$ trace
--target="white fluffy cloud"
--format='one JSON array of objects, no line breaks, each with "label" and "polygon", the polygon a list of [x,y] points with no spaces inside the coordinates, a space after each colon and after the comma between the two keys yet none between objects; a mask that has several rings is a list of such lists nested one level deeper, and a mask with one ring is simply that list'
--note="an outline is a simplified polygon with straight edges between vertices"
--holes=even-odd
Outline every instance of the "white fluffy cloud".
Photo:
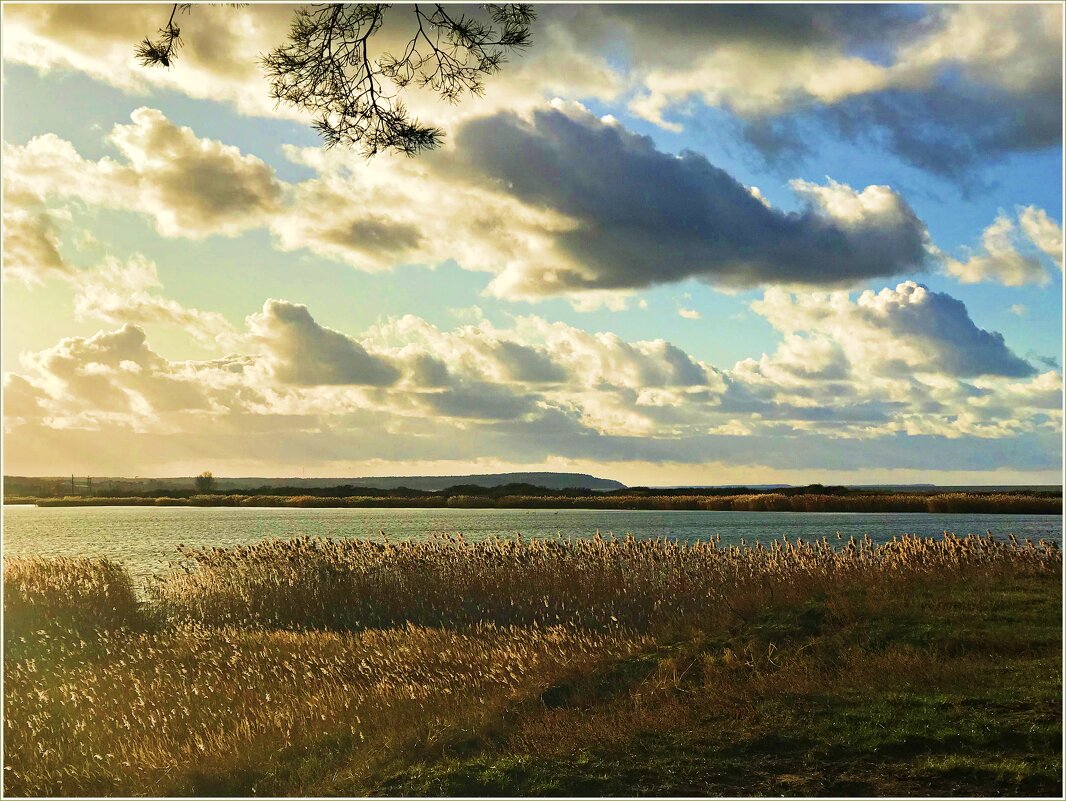
[{"label": "white fluffy cloud", "polygon": [[707,105],[728,108],[742,115],[751,116],[779,113],[792,107],[813,101],[833,103],[852,95],[885,88],[889,80],[889,71],[876,63],[840,52],[829,52],[817,45],[804,45],[774,49],[755,41],[736,41],[716,46],[695,57],[690,66],[672,69],[653,69],[643,79],[644,90],[630,102],[629,109],[635,114],[668,130],[680,132],[683,124],[665,118],[666,112],[694,95]]},{"label": "white fluffy cloud", "polygon": [[130,125],[116,125],[108,138],[125,158],[122,162],[105,157],[95,161],[83,159],[70,143],[51,134],[35,137],[23,146],[4,145],[5,171],[24,196],[67,199],[76,198],[97,206],[134,211],[151,215],[161,235],[200,238],[213,234],[232,235],[263,224],[280,205],[281,187],[271,168],[259,159],[218,141],[196,137],[191,129],[174,125],[155,109],[139,108],[132,113]]},{"label": "white fluffy cloud", "polygon": [[453,258],[465,269],[492,272],[529,260],[552,259],[553,236],[574,224],[559,212],[522,203],[496,187],[442,170],[440,153],[413,159],[385,154],[369,162],[354,154],[316,149],[285,149],[289,159],[315,170],[318,176],[290,187],[290,201],[283,212],[273,216],[268,222],[279,247],[285,250],[306,249],[364,270],[387,270],[401,264],[437,264]]},{"label": "white fluffy cloud", "polygon": [[1062,229],[1042,210],[1032,205],[1020,210],[1018,217],[1019,228],[1009,215],[1001,214],[981,233],[981,250],[969,253],[965,262],[947,256],[943,258],[945,269],[962,283],[995,282],[1008,286],[1019,286],[1029,284],[1046,284],[1050,278],[1039,257],[1040,252],[1047,255],[1062,269]]},{"label": "white fluffy cloud", "polygon": [[241,153],[238,148],[214,140],[199,138],[190,128],[176,126],[156,110],[141,107],[131,114],[132,124],[115,126],[110,138],[129,163],[126,167],[135,177],[136,193],[133,207],[145,210],[154,216],[160,232],[168,236],[202,236],[206,233],[233,234],[260,223],[279,203],[281,188],[272,168],[254,156]]},{"label": "white fluffy cloud", "polygon": [[47,394],[51,425],[61,428],[97,428],[106,423],[122,422],[137,428],[159,424],[160,413],[196,409],[207,409],[209,404],[203,387],[180,376],[180,363],[168,362],[149,348],[143,328],[128,324],[114,331],[99,333],[91,337],[73,337],[65,339],[52,348],[23,356],[24,363],[33,373],[32,384]]},{"label": "white fluffy cloud", "polygon": [[877,292],[866,290],[853,302],[847,293],[813,294],[796,295],[778,290],[769,290],[763,299],[752,304],[752,308],[784,334],[812,334],[830,337],[847,354],[849,363],[871,372],[900,376],[928,373],[959,377],[991,375],[1014,377],[1033,375],[1034,368],[1009,350],[1000,334],[977,328],[961,302],[946,294],[934,292],[912,281],[904,281],[893,289],[887,288]]},{"label": "white fluffy cloud", "polygon": [[[797,461],[764,443],[785,436],[812,459],[840,459],[833,442],[876,439],[885,444],[902,435],[985,441],[1014,437],[1052,438],[1061,432],[1061,377],[1056,371],[1040,374],[1005,348],[1000,337],[976,328],[959,302],[909,283],[879,293],[802,295],[772,291],[752,307],[783,334],[778,350],[724,369],[707,364],[663,340],[633,342],[529,315],[503,329],[483,320],[447,331],[410,315],[371,328],[358,338],[321,326],[304,305],[269,300],[231,340],[237,352],[211,361],[170,361],[150,349],[143,329],[128,323],[113,331],[65,339],[52,348],[24,356],[22,371],[5,377],[9,458],[44,458],[47,443],[79,446],[106,455],[109,444],[145,437],[159,453],[208,454],[223,446],[249,459],[279,459],[279,447],[315,454],[315,459],[513,459],[586,458],[602,460],[705,461],[709,448],[721,460],[781,467]],[[894,458],[902,464],[915,457],[902,450]]]},{"label": "white fluffy cloud", "polygon": [[1061,271],[1064,264],[1064,255],[1063,232],[1062,226],[1051,219],[1045,211],[1034,206],[1028,206],[1021,210],[1019,217],[1019,222],[1022,230],[1032,243],[1055,262]]}]

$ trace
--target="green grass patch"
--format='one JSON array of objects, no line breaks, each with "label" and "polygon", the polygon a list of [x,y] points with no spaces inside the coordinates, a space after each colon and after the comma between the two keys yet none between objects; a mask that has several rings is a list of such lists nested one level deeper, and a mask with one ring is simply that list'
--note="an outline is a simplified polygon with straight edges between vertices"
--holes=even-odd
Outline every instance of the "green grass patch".
[{"label": "green grass patch", "polygon": [[[541,713],[552,720],[538,731],[485,743],[483,754],[415,764],[359,791],[389,795],[683,796],[688,795],[886,795],[1055,796],[1061,794],[1061,596],[1057,577],[1018,577],[990,585],[965,582],[929,583],[878,608],[863,603],[864,614],[843,624],[816,598],[795,609],[766,611],[726,639],[694,636],[627,664],[641,669],[605,673],[629,684],[628,697],[617,688],[600,703],[588,703],[600,696],[573,688],[566,708]],[[659,684],[653,699],[639,697],[664,661],[683,665],[702,655],[711,668]],[[778,647],[771,664],[754,657],[772,642]],[[606,743],[600,734],[621,722],[623,734]],[[641,709],[653,704],[671,711],[664,717],[649,716]],[[736,656],[727,668],[720,655],[727,649]],[[736,674],[723,688],[724,672]]]}]

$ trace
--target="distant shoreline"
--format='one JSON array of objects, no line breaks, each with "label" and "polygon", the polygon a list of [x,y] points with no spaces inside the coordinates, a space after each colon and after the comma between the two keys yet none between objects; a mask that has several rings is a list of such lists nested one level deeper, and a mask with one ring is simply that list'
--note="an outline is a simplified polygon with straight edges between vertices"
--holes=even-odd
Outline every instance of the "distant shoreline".
[{"label": "distant shoreline", "polygon": [[96,506],[293,508],[371,508],[540,509],[734,511],[955,513],[1028,514],[1062,514],[1062,494],[1024,492],[1012,493],[868,493],[829,494],[815,493],[793,494],[766,492],[738,494],[551,495],[459,494],[353,496],[202,494],[185,497],[103,496],[71,496],[59,498],[5,497],[4,504],[31,504],[46,508]]}]

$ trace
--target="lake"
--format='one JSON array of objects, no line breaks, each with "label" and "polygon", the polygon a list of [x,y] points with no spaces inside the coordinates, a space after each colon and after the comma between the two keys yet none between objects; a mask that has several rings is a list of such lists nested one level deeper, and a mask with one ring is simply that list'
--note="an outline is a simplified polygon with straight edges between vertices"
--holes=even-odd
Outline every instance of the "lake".
[{"label": "lake", "polygon": [[765,542],[783,536],[811,540],[840,533],[843,537],[869,535],[879,542],[904,533],[935,536],[947,531],[959,534],[992,532],[1001,537],[1013,532],[1018,538],[1047,539],[1062,543],[1063,524],[1061,515],[1033,515],[659,511],[482,509],[323,509],[147,507],[78,507],[40,508],[12,504],[3,507],[3,552],[5,556],[105,556],[124,563],[138,579],[165,570],[179,545],[227,547],[272,538],[289,538],[300,535],[340,538],[381,538],[381,531],[391,540],[424,539],[439,533],[462,533],[467,540],[514,536],[517,531],[526,537],[589,537],[598,532],[646,538],[667,537],[683,540],[705,539],[719,534],[724,545],[759,539]]}]

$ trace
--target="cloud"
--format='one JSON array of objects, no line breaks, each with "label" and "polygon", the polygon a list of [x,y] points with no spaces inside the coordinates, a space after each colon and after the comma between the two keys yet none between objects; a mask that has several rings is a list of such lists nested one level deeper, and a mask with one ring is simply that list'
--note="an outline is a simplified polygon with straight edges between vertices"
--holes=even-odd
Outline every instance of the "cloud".
[{"label": "cloud", "polygon": [[22,192],[38,197],[77,198],[94,205],[150,214],[162,235],[201,238],[212,234],[235,235],[251,227],[263,225],[281,202],[281,187],[272,168],[254,156],[241,153],[236,147],[196,136],[191,129],[174,125],[155,109],[140,108],[131,113],[131,125],[116,125],[108,137],[126,160],[119,162],[107,157],[94,161],[83,159],[70,143],[51,134],[34,137],[24,146],[4,145],[5,166]]},{"label": "cloud", "polygon": [[37,373],[40,380],[37,385],[58,401],[52,415],[54,426],[95,428],[114,419],[141,420],[157,420],[160,412],[209,408],[208,399],[200,387],[179,377],[179,364],[168,362],[149,348],[144,330],[137,326],[127,324],[114,331],[99,333],[90,337],[72,337],[62,340],[54,347],[37,353],[24,355],[23,362]]},{"label": "cloud", "polygon": [[696,320],[702,319],[699,311],[683,307],[679,307],[677,312],[679,316],[685,319]]},{"label": "cloud", "polygon": [[578,109],[536,111],[529,122],[509,113],[467,122],[457,134],[457,170],[476,173],[527,205],[549,208],[576,223],[555,235],[555,245],[564,260],[512,262],[493,282],[491,290],[504,297],[536,297],[586,290],[639,288],[695,276],[723,285],[744,287],[768,283],[834,285],[921,268],[925,257],[926,229],[903,199],[887,187],[869,187],[860,192],[833,182],[819,191],[812,184],[796,183],[793,187],[811,202],[803,212],[790,214],[768,208],[745,187],[701,156],[688,150],[677,157],[657,150],[651,140],[602,121]]},{"label": "cloud", "polygon": [[170,9],[157,4],[85,5],[36,3],[13,7],[5,16],[5,59],[34,67],[43,72],[55,70],[76,70],[131,93],[145,93],[152,88],[166,89],[197,98],[232,103],[240,112],[265,116],[294,116],[284,108],[276,109],[258,65],[259,55],[285,40],[295,6],[269,5],[246,8],[195,6],[189,14],[179,15],[175,21],[181,30],[184,44],[175,66],[170,69],[141,67],[134,55],[135,45],[147,35],[152,37],[166,22]]},{"label": "cloud", "polygon": [[248,325],[253,338],[264,345],[270,356],[273,373],[279,382],[300,385],[346,384],[351,385],[383,386],[395,383],[400,377],[399,371],[386,360],[369,353],[361,344],[339,332],[319,325],[311,316],[306,306],[279,300],[266,300],[262,312],[249,316]]},{"label": "cloud", "polygon": [[43,209],[33,210],[12,207],[8,201],[3,213],[3,275],[5,280],[14,279],[29,284],[36,284],[51,276],[70,276],[74,269],[61,253],[56,222],[52,214]]},{"label": "cloud", "polygon": [[[981,251],[971,254],[965,262],[944,256],[944,264],[948,273],[964,283],[991,281],[1008,286],[1019,286],[1027,284],[1047,284],[1049,277],[1037,254],[1022,252],[1026,245],[1013,220],[1002,212],[981,234]],[[1062,229],[1042,210],[1032,205],[1020,210],[1018,217],[1022,233],[1031,245],[1048,256],[1062,269]]]},{"label": "cloud", "polygon": [[886,68],[867,60],[839,52],[827,52],[824,47],[804,46],[775,49],[755,40],[740,40],[706,48],[701,56],[696,56],[690,66],[671,69],[653,69],[643,79],[643,92],[629,103],[631,112],[668,130],[679,132],[684,126],[663,118],[667,110],[695,95],[706,105],[725,107],[744,117],[780,113],[795,106],[810,102],[833,103],[851,95],[875,90],[883,87],[888,79]]},{"label": "cloud", "polygon": [[[381,156],[371,163],[352,154],[327,153],[318,148],[286,149],[290,158],[318,171],[318,177],[294,184],[279,181],[270,166],[232,146],[196,136],[191,129],[174,125],[157,110],[142,108],[133,112],[130,125],[116,125],[108,138],[125,158],[82,159],[72,144],[49,133],[20,146],[4,145],[5,173],[17,190],[19,209],[38,207],[48,199],[77,199],[94,206],[126,210],[149,215],[163,236],[199,239],[213,235],[236,235],[255,227],[271,231],[280,250],[304,249],[367,270],[383,270],[410,263],[435,264],[454,258],[470,270],[495,271],[518,259],[536,258],[551,249],[553,233],[571,224],[557,213],[528,206],[502,193],[427,167],[433,165],[397,156]],[[434,213],[426,214],[426,198],[434,198]]]},{"label": "cloud", "polygon": [[368,271],[389,270],[400,264],[439,264],[451,259],[470,270],[494,272],[526,259],[550,259],[554,233],[572,226],[572,222],[551,209],[533,207],[468,176],[442,168],[443,154],[431,154],[415,159],[384,154],[370,162],[349,152],[286,148],[287,157],[316,171],[316,177],[289,187],[287,208],[268,221],[278,247],[283,250],[303,249]]},{"label": "cloud", "polygon": [[128,160],[128,167],[136,175],[139,200],[156,217],[157,225],[164,235],[202,236],[206,232],[234,234],[260,222],[261,216],[277,206],[281,189],[272,168],[255,156],[241,153],[238,148],[214,140],[197,137],[190,128],[176,126],[155,109],[139,108],[131,114],[132,125],[116,125],[109,138]]},{"label": "cloud", "polygon": [[[103,5],[94,7],[40,3],[12,8],[5,18],[5,59],[43,71],[76,70],[135,95],[161,90],[228,104],[245,115],[311,121],[307,114],[272,100],[268,81],[259,66],[261,55],[286,42],[297,5],[280,4],[215,7],[199,5],[176,19],[184,44],[172,69],[142,67],[133,54],[136,43],[161,28],[170,10],[157,5],[132,3],[118,7]],[[482,114],[504,108],[524,108],[568,91],[583,97],[614,98],[623,88],[623,83],[603,52],[588,52],[568,25],[568,14],[542,13],[535,32],[536,47],[512,59],[500,73],[487,82],[484,97],[468,97],[460,104],[447,104],[433,91],[409,87],[404,98],[413,115],[447,128],[471,113]],[[418,26],[410,8],[397,7],[385,16],[385,23],[370,42],[370,58],[402,51]],[[467,15],[477,17],[482,10],[470,6]]]},{"label": "cloud", "polygon": [[[961,5],[928,6],[920,12],[872,7],[854,8],[848,20],[826,9],[797,7],[777,12],[772,19],[764,19],[764,8],[736,9],[725,24],[711,12],[702,26],[696,13],[632,15],[643,23],[631,25],[631,41],[657,42],[668,35],[674,60],[658,56],[646,43],[634,66],[643,87],[630,102],[631,111],[669,130],[680,130],[685,107],[695,99],[706,105],[729,110],[739,117],[748,142],[771,158],[805,151],[801,122],[813,123],[892,151],[921,168],[955,180],[973,181],[972,164],[1008,153],[1055,146],[1061,139],[1062,93],[1062,8],[1049,4]],[[681,32],[680,18],[688,18],[687,33]]]},{"label": "cloud", "polygon": [[223,342],[231,340],[234,333],[233,328],[221,314],[189,308],[155,292],[162,287],[155,264],[141,255],[135,255],[124,262],[110,255],[96,269],[79,271],[70,277],[74,292],[74,316],[78,319],[97,319],[110,324],[164,324],[176,326],[205,343]]},{"label": "cloud", "polygon": [[[90,269],[77,268],[64,257],[60,249],[58,219],[71,218],[67,210],[50,211],[40,205],[41,199],[7,191],[5,199],[3,256],[5,280],[14,279],[29,285],[38,284],[47,278],[56,277],[70,285],[73,291],[74,317],[79,320],[95,319],[110,324],[159,324],[177,326],[205,344],[222,343],[233,337],[233,328],[221,314],[189,308],[156,292],[162,287],[155,264],[137,253],[124,262],[111,255],[105,256],[101,263]],[[88,231],[81,231],[82,248],[100,245]]]},{"label": "cloud", "polygon": [[[75,453],[109,464],[146,452],[156,465],[224,458],[245,464],[278,465],[309,459],[321,466],[359,461],[515,460],[538,464],[553,458],[690,463],[714,459],[735,465],[860,467],[921,464],[934,445],[966,465],[1048,465],[1050,441],[1061,434],[1061,376],[1056,370],[1036,375],[993,335],[976,328],[959,302],[907,283],[874,295],[769,293],[752,307],[783,334],[778,350],[727,369],[707,364],[664,340],[633,342],[529,315],[502,329],[483,319],[446,331],[410,314],[375,326],[356,338],[320,325],[304,305],[270,300],[232,340],[236,351],[219,360],[170,361],[152,350],[141,327],[130,324],[89,337],[73,337],[23,359],[23,371],[5,377],[5,449],[12,470]],[[1011,456],[1011,444],[1025,441],[1031,450]]]},{"label": "cloud", "polygon": [[824,186],[796,180],[791,187],[807,204],[797,214],[776,210],[701,155],[686,151],[678,157],[656,149],[651,140],[593,116],[580,105],[560,103],[533,113],[528,121],[508,112],[467,122],[459,129],[454,150],[415,160],[386,156],[369,163],[350,154],[288,148],[288,157],[317,171],[316,177],[293,185],[278,181],[271,168],[256,158],[172,124],[157,110],[137,109],[130,125],[117,125],[110,136],[126,160],[83,160],[70,144],[49,134],[5,150],[8,169],[27,194],[37,198],[78,198],[92,204],[147,213],[162,235],[201,238],[213,234],[234,235],[253,227],[268,228],[281,250],[303,249],[368,270],[385,270],[404,263],[437,264],[452,259],[466,269],[496,273],[489,291],[514,300],[566,295],[578,309],[624,308],[631,290],[694,276],[724,287],[748,287],[763,284],[848,285],[862,279],[921,269],[926,259],[927,230],[905,201],[889,187],[871,186],[859,191],[831,180]]},{"label": "cloud", "polygon": [[867,290],[853,303],[847,293],[795,295],[778,290],[769,290],[762,300],[753,303],[751,307],[784,334],[810,333],[828,336],[839,345],[852,365],[863,365],[869,370],[886,375],[904,376],[925,372],[955,377],[985,376],[1026,377],[1036,372],[1033,367],[1008,349],[1001,334],[980,329],[973,323],[963,303],[947,294],[934,292],[912,281],[905,281],[893,289],[886,288],[877,293]]},{"label": "cloud", "polygon": [[13,373],[5,373],[3,379],[4,429],[5,433],[27,423],[40,420],[44,414],[43,402],[49,398],[37,385],[20,375]]},{"label": "cloud", "polygon": [[1015,225],[1009,217],[1001,214],[981,234],[982,250],[963,262],[949,257],[945,259],[945,266],[948,273],[965,284],[992,281],[1008,286],[1019,286],[1032,283],[1046,284],[1049,276],[1037,258],[1020,253],[1015,246]]},{"label": "cloud", "polygon": [[1019,215],[1019,220],[1022,230],[1032,243],[1055,262],[1061,271],[1063,267],[1063,231],[1062,226],[1053,221],[1044,210],[1031,205],[1022,209]]},{"label": "cloud", "polygon": [[[958,180],[972,180],[974,161],[1055,145],[1061,140],[1062,9],[1054,4],[1017,3],[912,7],[890,4],[847,8],[801,5],[770,9],[760,6],[555,6],[539,8],[533,47],[486,82],[486,96],[449,105],[430,90],[408,90],[406,99],[414,115],[452,131],[469,117],[534,108],[549,98],[627,100],[631,111],[671,131],[681,128],[695,103],[724,109],[735,115],[748,142],[772,158],[799,156],[809,148],[797,119],[861,139],[864,145],[889,149],[922,168]],[[43,71],[74,69],[134,94],[160,89],[230,104],[243,114],[307,120],[306,115],[270,100],[269,87],[258,66],[258,56],[285,41],[295,6],[259,4],[244,8],[198,6],[179,20],[186,45],[174,69],[147,69],[135,63],[133,44],[162,26],[166,10],[154,5],[88,6],[37,3],[12,6],[5,18],[5,59]],[[372,42],[372,52],[401,51],[413,27],[409,10],[397,6]]]}]

